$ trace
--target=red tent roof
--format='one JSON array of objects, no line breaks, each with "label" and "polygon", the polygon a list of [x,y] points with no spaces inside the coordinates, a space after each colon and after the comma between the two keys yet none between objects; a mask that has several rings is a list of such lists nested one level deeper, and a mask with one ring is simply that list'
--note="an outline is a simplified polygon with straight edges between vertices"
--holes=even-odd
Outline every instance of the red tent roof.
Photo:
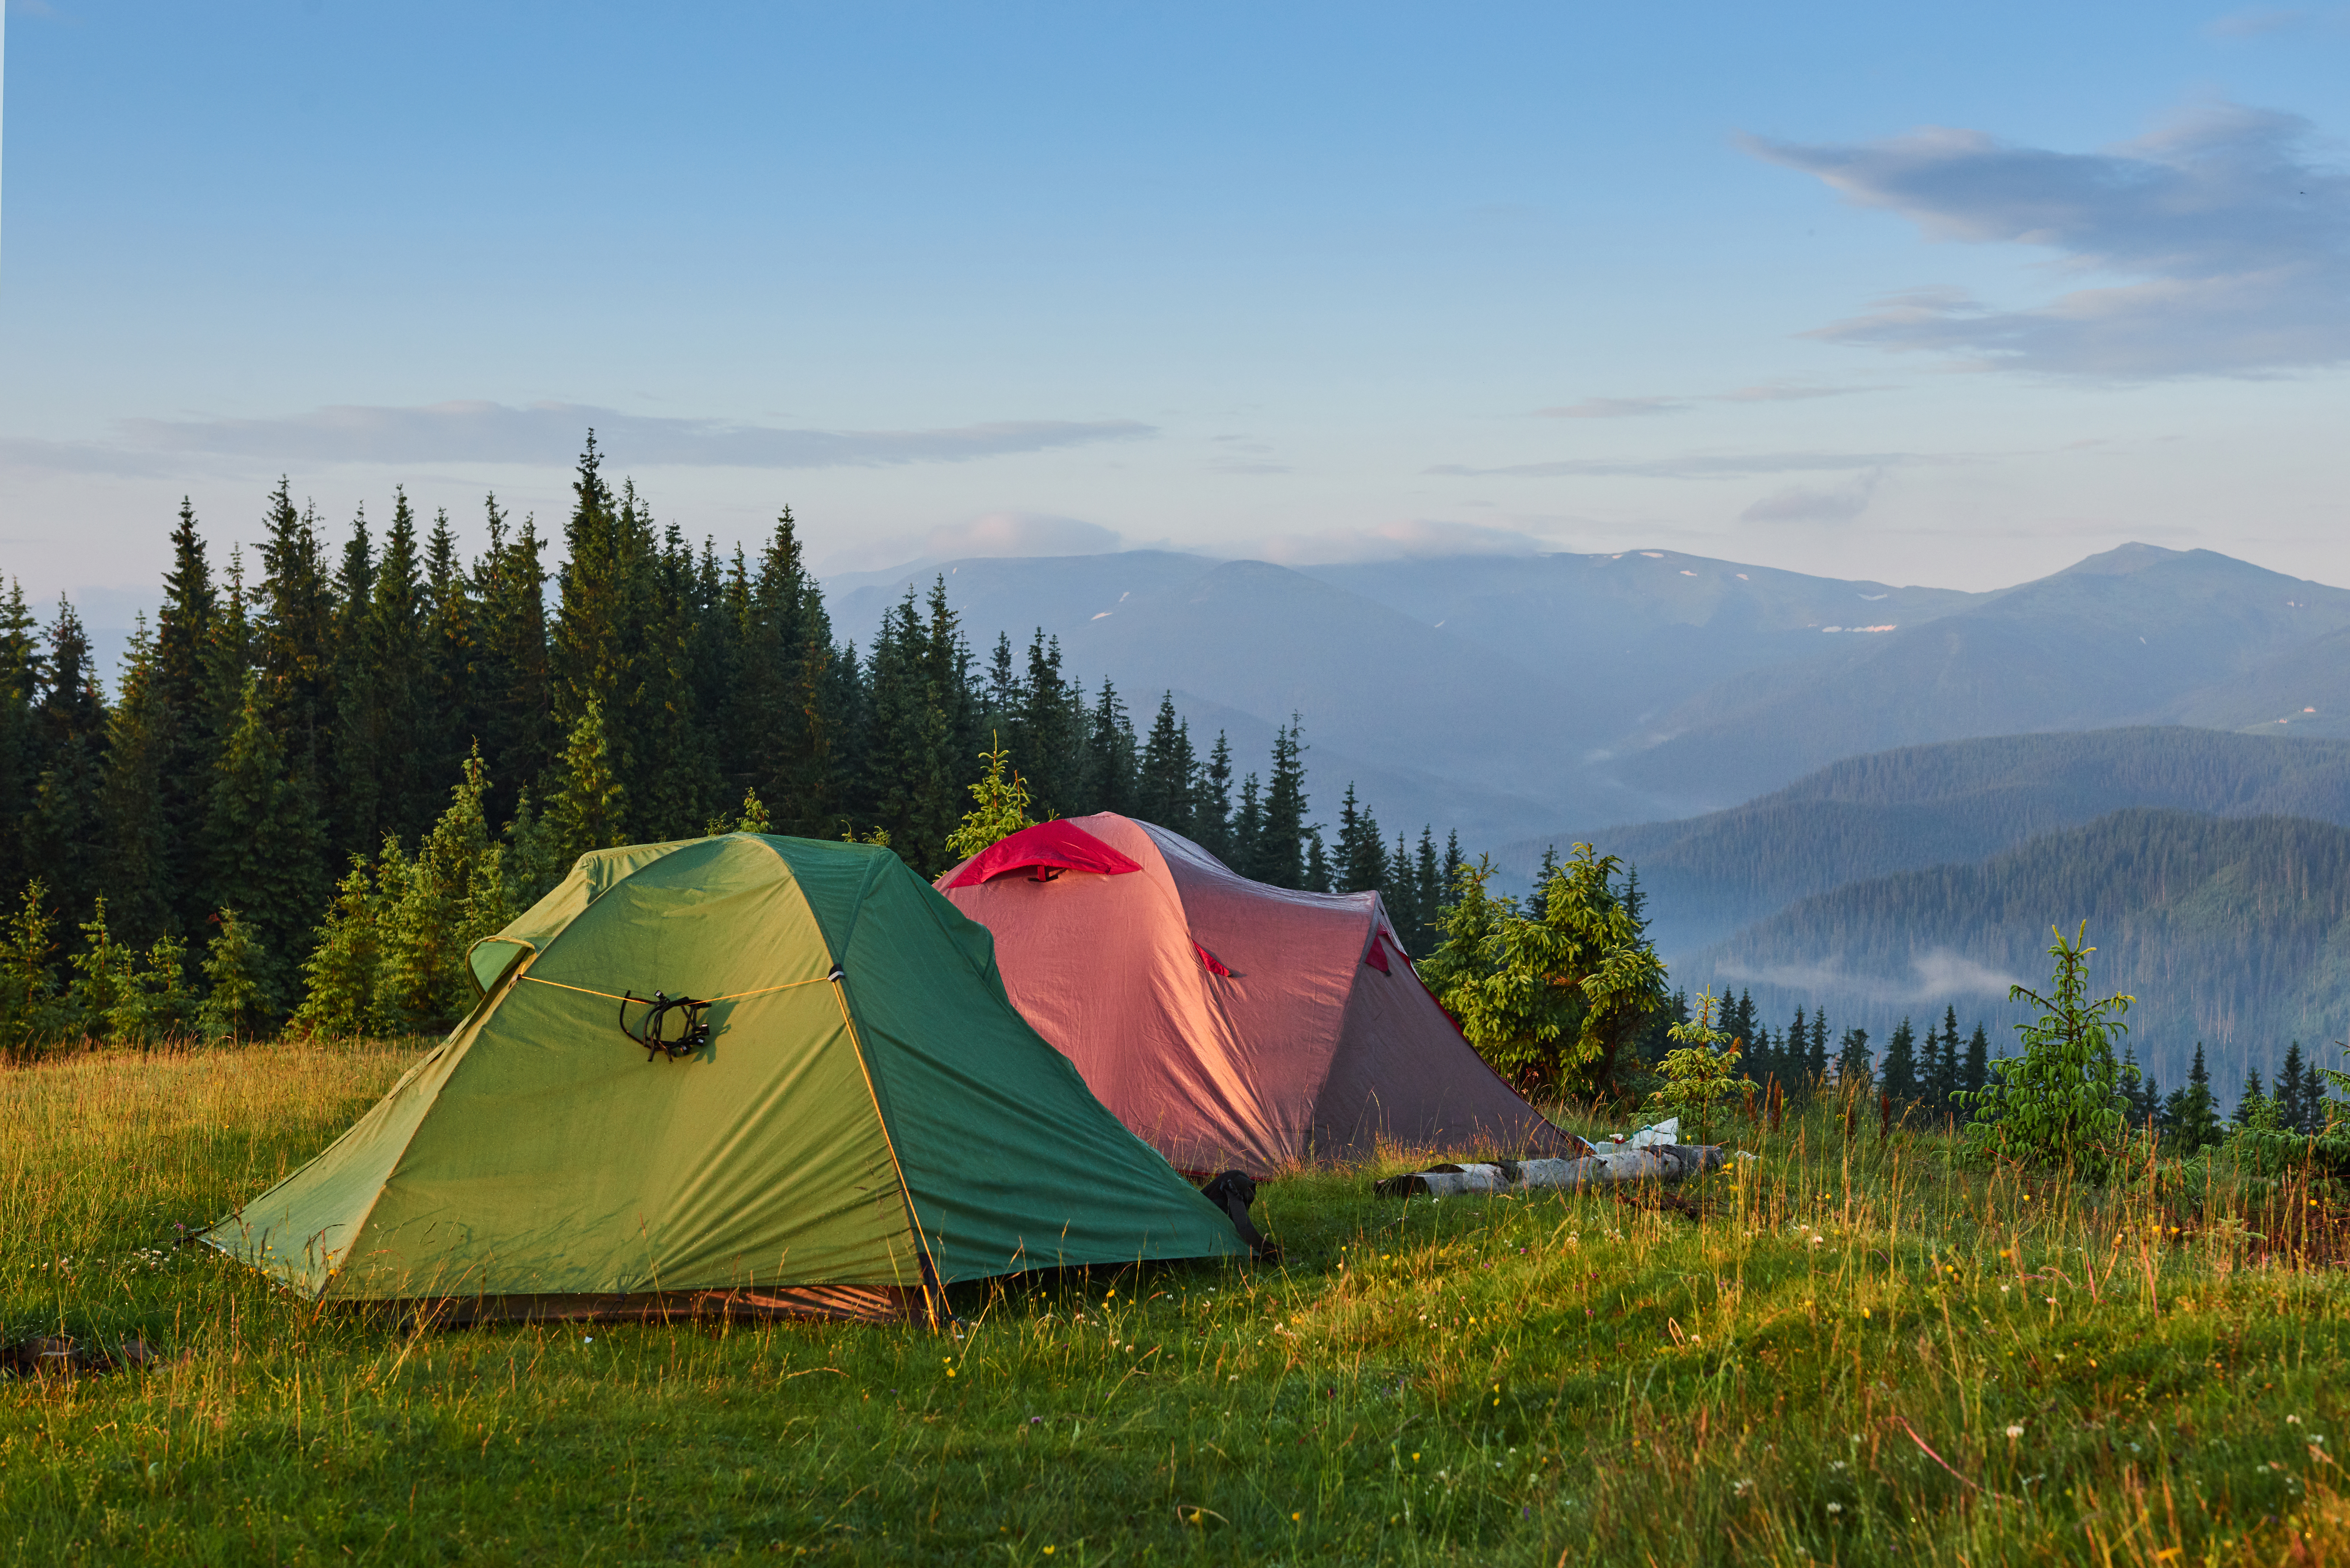
[{"label": "red tent roof", "polygon": [[969,860],[947,886],[953,888],[976,886],[1015,871],[1038,869],[1077,870],[1112,877],[1141,870],[1140,864],[1068,821],[1055,819],[1011,835]]}]

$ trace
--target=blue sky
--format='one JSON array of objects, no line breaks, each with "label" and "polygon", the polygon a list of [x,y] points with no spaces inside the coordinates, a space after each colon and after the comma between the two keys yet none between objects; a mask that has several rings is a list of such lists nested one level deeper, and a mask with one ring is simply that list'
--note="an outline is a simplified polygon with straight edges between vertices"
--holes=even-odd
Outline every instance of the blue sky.
[{"label": "blue sky", "polygon": [[2034,576],[2126,539],[2218,548],[2295,574],[2350,584],[2343,367],[2350,360],[2350,13],[2150,5],[1520,6],[353,6],[332,0],[220,7],[7,0],[0,207],[0,569],[38,594],[149,597],[183,493],[220,543],[249,538],[281,472],[334,523],[387,511],[393,483],[472,532],[484,491],[551,521],[588,424],[666,520],[731,543],[792,504],[823,567],[874,567],[920,556],[1166,545],[1295,561],[1448,549],[1678,549],[1841,575],[1982,588]]}]

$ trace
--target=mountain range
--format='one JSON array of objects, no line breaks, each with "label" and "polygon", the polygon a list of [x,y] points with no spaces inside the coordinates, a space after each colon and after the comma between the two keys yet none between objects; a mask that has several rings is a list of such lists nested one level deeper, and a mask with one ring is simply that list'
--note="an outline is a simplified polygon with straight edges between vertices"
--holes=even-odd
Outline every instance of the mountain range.
[{"label": "mountain range", "polygon": [[1776,789],[1839,759],[1901,746],[1994,735],[2157,723],[2282,733],[2350,734],[2350,594],[2217,554],[2130,544],[2018,587],[1984,594],[1823,577],[1664,551],[1523,556],[1465,556],[1296,568],[1153,550],[1063,557],[955,560],[828,582],[837,631],[863,642],[899,597],[941,578],[975,647],[1056,635],[1073,671],[1112,680],[1139,711],[1167,691],[1194,727],[1224,728],[1245,756],[1293,713],[1304,716],[1312,775],[1326,798],[1350,779],[1388,829],[1458,826],[1466,844],[1485,845],[1721,809]]},{"label": "mountain range", "polygon": [[1140,714],[1166,691],[1200,736],[1225,731],[1245,769],[1292,714],[1302,715],[1319,816],[1350,781],[1389,835],[1428,823],[1496,857],[1503,887],[1525,887],[1545,847],[1587,840],[1638,867],[1655,935],[1679,983],[1751,990],[1771,1016],[1804,1005],[1881,1035],[1899,1016],[1943,1010],[2012,1025],[2006,985],[2045,976],[2049,926],[2090,919],[2102,983],[2139,992],[2142,1055],[2174,1082],[2198,1039],[2228,1071],[2272,1063],[2290,1036],[2313,1044],[2350,1029],[2350,934],[2338,908],[2350,860],[2350,594],[2217,554],[2129,545],[2002,591],[1976,593],[1815,576],[1664,551],[1433,559],[1295,567],[1165,552],[943,562],[827,584],[837,632],[866,640],[889,604],[941,578],[975,647],[1055,635],[1073,673],[1113,680]]}]

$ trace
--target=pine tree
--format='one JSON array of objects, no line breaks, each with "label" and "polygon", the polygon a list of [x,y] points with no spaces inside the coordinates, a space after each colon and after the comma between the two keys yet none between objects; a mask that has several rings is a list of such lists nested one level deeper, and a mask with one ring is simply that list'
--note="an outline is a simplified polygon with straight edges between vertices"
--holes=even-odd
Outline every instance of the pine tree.
[{"label": "pine tree", "polygon": [[304,995],[289,1026],[304,1033],[338,1038],[357,1037],[369,1028],[379,957],[379,906],[373,876],[364,857],[352,856],[349,871],[338,884],[323,924],[316,931],[316,943],[303,965]]},{"label": "pine tree", "polygon": [[219,629],[218,595],[190,500],[183,498],[172,540],[174,565],[167,575],[152,655],[150,721],[158,752],[153,775],[162,834],[155,847],[163,929],[193,929],[213,908],[204,880],[206,855],[201,834],[186,830],[203,820],[219,749],[213,647]]},{"label": "pine tree", "polygon": [[1035,825],[1029,814],[1029,794],[1017,772],[1009,770],[1009,755],[1000,744],[981,755],[987,765],[983,777],[968,787],[973,803],[946,843],[945,854],[957,862],[975,855],[1004,838]]},{"label": "pine tree", "polygon": [[421,681],[426,704],[421,729],[429,746],[420,770],[425,780],[437,781],[459,775],[470,753],[479,744],[482,729],[473,687],[478,612],[445,509],[440,509],[424,549]]},{"label": "pine tree", "polygon": [[557,865],[567,868],[580,854],[626,844],[626,794],[613,766],[600,700],[592,697],[570,732],[561,762],[557,789],[548,809],[548,821]]},{"label": "pine tree", "polygon": [[247,672],[239,724],[228,739],[213,784],[204,835],[213,855],[208,882],[255,913],[241,925],[240,937],[255,946],[261,993],[274,998],[290,995],[312,917],[327,898],[326,833],[309,778],[289,767],[280,735],[265,712],[258,673]]},{"label": "pine tree", "polygon": [[1888,1038],[1881,1075],[1882,1088],[1898,1108],[1918,1102],[1923,1092],[1917,1056],[1915,1032],[1909,1018],[1904,1017]]},{"label": "pine tree", "polygon": [[72,1017],[57,982],[57,961],[60,948],[55,935],[57,919],[46,882],[34,877],[25,886],[21,903],[7,923],[5,941],[0,941],[0,1052],[14,1061],[29,1061],[46,1045],[65,1036]]},{"label": "pine tree", "polygon": [[494,494],[486,501],[488,547],[474,566],[472,596],[477,618],[473,683],[483,749],[496,777],[512,782],[491,796],[490,808],[495,816],[511,816],[524,787],[546,774],[555,764],[559,733],[553,716],[541,545],[530,518],[512,535]]},{"label": "pine tree", "polygon": [[1407,835],[1399,833],[1388,864],[1392,868],[1389,880],[1382,889],[1382,898],[1390,921],[1399,935],[1419,925],[1421,918],[1417,908],[1417,881],[1414,875],[1410,845]]},{"label": "pine tree", "polygon": [[1826,1083],[1829,1065],[1828,1035],[1824,1009],[1815,1010],[1804,1061],[1804,1073],[1809,1083],[1818,1085]]},{"label": "pine tree", "polygon": [[1333,868],[1318,826],[1307,828],[1306,850],[1300,885],[1303,890],[1320,893],[1333,892]]},{"label": "pine tree", "polygon": [[1238,869],[1242,862],[1236,843],[1232,815],[1232,768],[1227,734],[1220,730],[1204,770],[1195,808],[1195,840],[1228,867]]},{"label": "pine tree", "polygon": [[2306,1135],[2315,1132],[2314,1109],[2305,1099],[2304,1064],[2300,1042],[2295,1038],[2290,1044],[2276,1079],[2275,1092],[2281,1125],[2288,1129]]},{"label": "pine tree", "polygon": [[2263,1085],[2261,1075],[2256,1068],[2248,1068],[2233,1119],[2239,1126],[2266,1127],[2276,1125],[2275,1107]]},{"label": "pine tree", "polygon": [[1293,714],[1291,723],[1277,730],[1272,755],[1271,775],[1263,798],[1262,821],[1255,837],[1250,877],[1273,886],[1292,888],[1303,887],[1308,823],[1300,716]]},{"label": "pine tree", "polygon": [[1337,890],[1345,892],[1383,891],[1390,879],[1383,836],[1373,815],[1358,805],[1354,784],[1350,782],[1342,799],[1335,869]]},{"label": "pine tree", "polygon": [[1964,1091],[1971,1093],[1980,1093],[1989,1080],[1990,1043],[1986,1027],[1980,1020],[1969,1040],[1962,1072]]},{"label": "pine tree", "polygon": [[2210,1090],[2203,1044],[2198,1041],[2186,1086],[2172,1093],[2165,1101],[2162,1131],[2166,1147],[2173,1154],[2192,1155],[2220,1141],[2221,1129],[2216,1099]]},{"label": "pine tree", "polygon": [[85,909],[99,892],[106,850],[101,806],[108,718],[86,634],[71,605],[61,599],[57,615],[48,629],[41,687],[32,716],[36,778],[31,826],[35,844],[40,846],[41,870],[68,909]]},{"label": "pine tree", "polygon": [[501,848],[493,839],[482,810],[488,789],[487,769],[477,751],[468,757],[448,807],[420,844],[412,860],[400,857],[396,842],[390,842],[378,867],[378,958],[369,1014],[374,1028],[391,1034],[431,1033],[447,1029],[470,1010],[478,991],[464,961],[473,944],[504,927],[511,917],[504,899]]},{"label": "pine tree", "polygon": [[174,838],[189,836],[186,822],[169,819],[163,780],[172,727],[171,716],[161,696],[155,663],[155,645],[140,616],[133,628],[117,704],[109,721],[106,771],[99,806],[107,853],[102,879],[123,930],[159,935],[174,919],[170,899],[171,850]]},{"label": "pine tree", "polygon": [[1087,744],[1084,795],[1088,811],[1131,814],[1135,808],[1138,766],[1138,741],[1126,709],[1112,682],[1105,677],[1090,721]]},{"label": "pine tree", "polygon": [[1441,870],[1440,884],[1443,891],[1439,903],[1449,904],[1460,884],[1460,879],[1466,867],[1465,859],[1461,850],[1457,830],[1450,830]]},{"label": "pine tree", "polygon": [[1960,1039],[1954,1007],[1947,1007],[1945,1019],[1939,1033],[1932,1033],[1931,1072],[1926,1084],[1929,1106],[1937,1115],[1947,1114],[1954,1105],[1951,1096],[1964,1086]]},{"label": "pine tree", "polygon": [[333,757],[336,608],[333,586],[324,558],[313,513],[295,511],[286,482],[282,479],[265,513],[265,537],[261,547],[263,576],[257,590],[254,631],[254,662],[260,674],[265,708],[286,747],[290,766],[310,779],[324,805],[327,770]]},{"label": "pine tree", "polygon": [[1405,936],[1406,945],[1414,957],[1425,956],[1433,947],[1432,932],[1440,917],[1445,884],[1440,868],[1431,825],[1424,825],[1416,856],[1414,869],[1415,893],[1415,917],[1413,929]]},{"label": "pine tree", "polygon": [[34,800],[40,771],[34,711],[39,696],[44,662],[36,619],[26,604],[21,584],[11,579],[7,593],[0,597],[0,889],[19,888],[36,873],[32,832]]},{"label": "pine tree", "polygon": [[1263,836],[1264,810],[1257,774],[1251,773],[1243,779],[1237,805],[1232,815],[1230,836],[1232,857],[1226,864],[1243,875],[1253,877],[1259,863],[1259,845]]},{"label": "pine tree", "polygon": [[1797,1094],[1808,1092],[1808,1056],[1810,1034],[1806,1011],[1799,1005],[1784,1036],[1785,1048],[1781,1065],[1784,1074],[1788,1092]]},{"label": "pine tree", "polygon": [[[1143,819],[1191,838],[1197,835],[1195,796],[1199,788],[1198,767],[1185,723],[1176,714],[1170,691],[1165,692],[1142,752],[1137,791],[1136,809]],[[999,659],[1008,657],[1008,646],[999,643]]]},{"label": "pine tree", "polygon": [[1835,1080],[1839,1089],[1847,1093],[1866,1093],[1872,1085],[1872,1054],[1868,1048],[1869,1035],[1864,1028],[1854,1027],[1844,1030],[1834,1062]]},{"label": "pine tree", "polygon": [[973,710],[968,685],[968,653],[944,595],[942,579],[932,594],[927,620],[910,588],[902,602],[886,614],[873,646],[868,685],[871,703],[867,759],[868,810],[896,851],[924,875],[935,875],[947,865],[945,843],[960,824],[966,784],[978,773],[955,756]]},{"label": "pine tree", "polygon": [[1022,684],[1024,705],[1011,733],[1012,753],[1022,758],[1040,816],[1075,815],[1082,784],[1084,700],[1082,691],[1063,678],[1061,651],[1057,638],[1048,639],[1039,628],[1028,649],[1026,678]]},{"label": "pine tree", "polygon": [[264,972],[268,956],[234,909],[224,908],[213,918],[216,929],[201,966],[206,981],[206,997],[195,1014],[198,1032],[206,1037],[256,1038],[269,1032],[281,1012],[279,997]]}]

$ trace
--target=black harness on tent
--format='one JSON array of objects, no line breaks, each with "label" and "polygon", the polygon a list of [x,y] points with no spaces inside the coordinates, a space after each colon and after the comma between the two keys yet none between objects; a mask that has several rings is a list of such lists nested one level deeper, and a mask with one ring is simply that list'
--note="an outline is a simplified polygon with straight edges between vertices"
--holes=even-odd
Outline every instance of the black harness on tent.
[{"label": "black harness on tent", "polygon": [[[657,1057],[674,1059],[688,1056],[710,1042],[710,1023],[705,1014],[711,1001],[671,996],[657,991],[651,999],[637,999],[632,992],[624,994],[619,1010],[619,1028],[632,1042],[648,1049],[648,1062]],[[629,1029],[626,1012],[631,1003],[648,1007],[640,1031]]]},{"label": "black harness on tent", "polygon": [[1277,1261],[1282,1254],[1279,1247],[1259,1232],[1247,1212],[1256,1195],[1256,1183],[1246,1174],[1238,1170],[1228,1170],[1214,1177],[1201,1190],[1203,1196],[1226,1213],[1241,1240],[1248,1245],[1253,1256],[1262,1261]]}]

